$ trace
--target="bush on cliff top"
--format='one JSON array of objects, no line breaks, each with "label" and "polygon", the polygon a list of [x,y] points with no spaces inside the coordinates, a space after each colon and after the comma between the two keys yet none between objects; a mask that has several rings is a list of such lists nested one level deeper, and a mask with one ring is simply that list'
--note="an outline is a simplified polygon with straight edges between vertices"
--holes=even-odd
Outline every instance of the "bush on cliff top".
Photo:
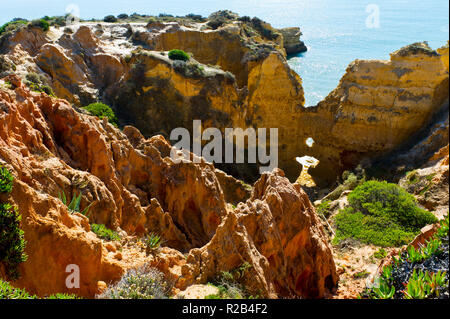
[{"label": "bush on cliff top", "polygon": [[357,187],[348,197],[349,206],[343,210],[335,217],[336,235],[333,241],[336,244],[345,239],[349,238],[353,238],[365,243],[381,246],[397,246],[409,243],[424,225],[435,223],[437,220],[434,215],[418,206],[415,198],[397,185],[385,182],[373,181],[369,181]]},{"label": "bush on cliff top", "polygon": [[33,73],[28,73],[26,76],[26,80],[25,84],[32,90],[36,92],[46,93],[48,95],[54,97],[56,97],[51,87],[45,84],[47,80],[44,75],[40,74],[39,76],[38,74],[31,72]]},{"label": "bush on cliff top", "polygon": [[182,50],[175,49],[169,51],[168,56],[171,60],[176,60],[187,61],[191,58],[190,57],[187,53]]},{"label": "bush on cliff top", "polygon": [[82,108],[86,110],[91,114],[91,115],[96,116],[102,119],[106,117],[110,123],[117,127],[118,126],[117,119],[117,118],[114,112],[108,105],[101,103],[93,103],[86,106]]},{"label": "bush on cliff top", "polygon": [[20,27],[22,27],[29,23],[25,20],[14,20],[16,21],[11,21],[4,24],[0,27],[0,35],[9,31],[12,31]]}]

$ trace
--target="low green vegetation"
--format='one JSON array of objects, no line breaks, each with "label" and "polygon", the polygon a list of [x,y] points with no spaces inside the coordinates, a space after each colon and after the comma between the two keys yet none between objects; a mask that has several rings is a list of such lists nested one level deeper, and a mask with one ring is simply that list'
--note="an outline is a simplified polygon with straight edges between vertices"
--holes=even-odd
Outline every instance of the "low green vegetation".
[{"label": "low green vegetation", "polygon": [[14,178],[10,172],[7,168],[1,165],[0,166],[0,193],[10,193],[12,190],[13,182]]},{"label": "low green vegetation", "polygon": [[16,69],[16,65],[12,62],[11,62],[7,56],[1,55],[0,56],[0,73],[11,71],[15,71]]},{"label": "low green vegetation", "polygon": [[435,216],[429,212],[419,207],[414,197],[397,185],[385,182],[373,181],[368,181],[358,187],[348,195],[349,207],[345,208],[335,217],[336,233],[333,243],[336,244],[345,239],[352,238],[365,243],[384,247],[393,246],[400,246],[409,242],[419,233],[421,228],[425,225],[435,223],[437,220]]},{"label": "low green vegetation", "polygon": [[31,26],[40,28],[45,32],[49,30],[50,25],[48,21],[44,19],[39,19],[31,21]]},{"label": "low green vegetation", "polygon": [[371,274],[365,270],[358,272],[354,274],[353,273],[353,278],[357,279],[366,278]]},{"label": "low green vegetation", "polygon": [[195,61],[192,60],[188,62],[185,62],[180,60],[176,60],[174,61],[173,62],[173,68],[180,73],[187,77],[196,78],[200,78],[205,76],[206,74],[204,66]]},{"label": "low green vegetation", "polygon": [[149,266],[144,266],[139,268],[130,270],[126,272],[118,283],[109,287],[100,295],[96,298],[103,299],[165,299],[169,298],[173,286],[172,282],[168,280],[163,273],[154,268],[150,268]]},{"label": "low green vegetation", "polygon": [[109,241],[117,241],[121,239],[117,232],[107,228],[104,224],[91,224],[91,231],[95,233],[99,238]]},{"label": "low green vegetation", "polygon": [[117,127],[118,125],[118,121],[116,116],[114,112],[108,105],[102,103],[96,102],[98,103],[92,103],[82,108],[86,110],[90,113],[90,114],[99,118],[102,119],[106,117],[111,124]]},{"label": "low green vegetation", "polygon": [[[15,288],[11,286],[9,282],[0,279],[0,300],[3,299],[40,299],[35,295],[29,294],[25,289]],[[81,299],[81,298],[73,294],[57,293],[50,296],[46,298],[41,299]]]},{"label": "low green vegetation", "polygon": [[204,66],[194,61],[185,62],[179,60],[175,60],[173,63],[173,68],[180,73],[187,77],[196,78],[204,77],[206,75],[205,71]]},{"label": "low green vegetation", "polygon": [[170,50],[168,54],[169,59],[174,60],[188,61],[190,58],[190,57],[187,53],[182,50],[176,49],[172,50]]},{"label": "low green vegetation", "polygon": [[427,41],[423,41],[425,42],[417,42],[406,46],[400,49],[393,53],[394,54],[402,57],[411,56],[409,55],[424,54],[430,56],[436,56],[439,54],[431,48],[430,47]]},{"label": "low green vegetation", "polygon": [[5,266],[8,276],[12,279],[16,279],[20,276],[17,269],[19,264],[27,260],[27,256],[24,252],[26,242],[24,239],[24,233],[20,228],[21,215],[18,212],[17,208],[7,203],[0,203],[0,262]]},{"label": "low green vegetation", "polygon": [[141,242],[145,245],[147,253],[149,254],[159,249],[161,245],[162,241],[160,236],[152,232],[141,239]]},{"label": "low green vegetation", "polygon": [[408,184],[412,185],[413,184],[417,184],[415,183],[419,182],[419,177],[417,171],[418,170],[414,170],[406,173],[406,177]]},{"label": "low green vegetation", "polygon": [[362,184],[366,181],[366,171],[360,165],[353,171],[344,171],[342,175],[342,183],[338,185],[335,189],[326,196],[325,200],[330,200],[332,201],[337,199],[341,196],[344,191],[351,190],[355,189],[358,186]]},{"label": "low green vegetation", "polygon": [[208,283],[208,285],[212,285],[218,289],[218,293],[206,296],[205,299],[256,299],[259,297],[253,295],[247,291],[243,284],[239,283],[244,279],[244,277],[252,266],[248,262],[244,262],[242,265],[230,271],[223,272],[212,282]]},{"label": "low green vegetation", "polygon": [[52,295],[44,299],[82,299],[82,298],[74,294],[61,293],[57,293]]},{"label": "low green vegetation", "polygon": [[52,89],[49,85],[45,84],[46,80],[44,76],[41,76],[35,73],[28,73],[26,76],[26,80],[25,84],[32,90],[36,92],[41,92],[53,97],[56,97]]},{"label": "low green vegetation", "polygon": [[387,253],[385,249],[381,248],[379,250],[375,252],[373,256],[378,259],[382,259],[386,257],[387,255]]},{"label": "low green vegetation", "polygon": [[105,22],[108,22],[113,23],[118,21],[118,19],[113,15],[107,15],[109,16],[104,16],[106,17],[102,20]]},{"label": "low green vegetation", "polygon": [[[24,251],[26,243],[24,239],[24,233],[20,228],[21,216],[18,211],[17,207],[13,206],[8,203],[0,203],[0,262],[5,268],[7,276],[14,280],[19,278],[18,265],[27,260],[27,256]],[[0,167],[0,193],[9,193],[12,191],[13,177],[11,173],[4,167]]]},{"label": "low green vegetation", "polygon": [[74,213],[77,212],[82,214],[83,215],[88,216],[88,214],[89,210],[93,203],[92,203],[86,207],[81,212],[80,206],[82,193],[80,191],[79,195],[75,194],[71,201],[69,203],[66,196],[64,190],[63,192],[58,194],[59,199],[63,202],[64,205],[66,205],[70,213]]},{"label": "low green vegetation", "polygon": [[318,214],[323,216],[326,220],[330,215],[331,214],[330,207],[331,202],[330,200],[326,200],[322,202],[321,202],[319,206],[317,208],[317,212]]},{"label": "low green vegetation", "polygon": [[36,299],[38,298],[34,295],[30,295],[26,290],[12,287],[9,282],[5,281],[4,281],[0,279],[0,300],[3,299]]},{"label": "low green vegetation", "polygon": [[449,214],[442,221],[441,219],[437,232],[423,245],[416,249],[411,246],[399,253],[398,257],[393,257],[391,264],[384,266],[380,274],[375,280],[375,285],[366,289],[361,295],[361,298],[378,299],[427,299],[448,298],[449,294],[448,264],[449,232]]},{"label": "low green vegetation", "polygon": [[1,26],[0,29],[0,35],[2,35],[4,33],[13,31],[28,24],[28,21],[23,19],[17,19],[19,20],[14,20],[6,23]]}]

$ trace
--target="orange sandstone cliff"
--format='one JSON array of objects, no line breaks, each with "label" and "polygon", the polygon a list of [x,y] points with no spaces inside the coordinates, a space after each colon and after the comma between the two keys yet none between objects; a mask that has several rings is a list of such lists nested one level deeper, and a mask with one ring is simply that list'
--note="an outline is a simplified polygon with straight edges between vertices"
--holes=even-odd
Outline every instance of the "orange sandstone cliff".
[{"label": "orange sandstone cliff", "polygon": [[[234,187],[222,188],[212,165],[204,162],[197,164],[191,162],[175,164],[169,156],[171,147],[160,135],[147,140],[134,128],[127,125],[122,132],[105,121],[80,113],[64,100],[52,98],[42,93],[32,93],[14,76],[8,76],[13,89],[0,89],[0,162],[11,170],[15,178],[13,191],[7,199],[17,206],[22,215],[22,228],[25,232],[27,261],[20,266],[21,278],[13,284],[42,296],[57,292],[68,292],[90,297],[99,292],[102,282],[111,283],[119,279],[126,269],[144,263],[154,265],[176,280],[177,289],[184,289],[195,283],[205,283],[219,272],[233,269],[246,262],[251,265],[250,278],[258,278],[251,287],[262,296],[272,297],[285,296],[322,297],[336,287],[337,278],[330,247],[313,208],[306,195],[298,185],[292,185],[280,171],[263,175],[256,185],[249,200],[234,210],[227,209],[224,192]],[[92,222],[103,223],[125,236],[145,234],[156,230],[165,240],[165,247],[155,255],[148,256],[140,251],[134,251],[123,243],[110,244],[101,240],[89,229]],[[58,197],[63,190],[69,198],[82,192],[81,208],[93,203],[87,217],[77,213],[71,213]],[[81,284],[80,289],[67,289],[66,284],[66,267],[71,264],[80,266]]]}]

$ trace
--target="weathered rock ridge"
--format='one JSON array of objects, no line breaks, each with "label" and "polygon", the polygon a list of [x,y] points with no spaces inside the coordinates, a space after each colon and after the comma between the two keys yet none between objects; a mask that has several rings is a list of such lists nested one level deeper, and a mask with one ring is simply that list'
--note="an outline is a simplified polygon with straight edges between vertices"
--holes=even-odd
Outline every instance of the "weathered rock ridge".
[{"label": "weathered rock ridge", "polygon": [[[11,61],[17,65],[17,73],[24,75],[28,72],[44,73],[57,95],[76,104],[84,104],[99,99],[113,106],[123,125],[135,125],[147,138],[159,133],[168,138],[173,128],[180,127],[191,129],[193,119],[202,119],[204,127],[232,128],[279,128],[278,163],[291,181],[295,181],[301,171],[295,157],[307,155],[317,158],[321,163],[309,171],[317,185],[323,186],[333,183],[342,171],[353,167],[362,160],[382,156],[396,149],[416,132],[426,125],[448,98],[448,47],[435,52],[423,44],[414,44],[391,54],[391,61],[369,61],[357,60],[350,64],[338,87],[315,107],[305,107],[301,78],[286,64],[286,50],[292,43],[292,33],[298,29],[277,30],[266,24],[233,18],[215,29],[208,27],[208,23],[151,22],[147,24],[104,24],[86,23],[70,27],[72,33],[53,28],[47,33],[34,29],[24,29],[11,36],[3,50]],[[167,50],[182,49],[193,54],[193,58],[187,63],[167,59]],[[305,142],[310,136],[315,142],[311,149]]]},{"label": "weathered rock ridge", "polygon": [[[284,296],[321,297],[336,287],[337,281],[331,251],[311,203],[299,186],[290,184],[281,171],[265,174],[257,184],[250,199],[233,212],[227,209],[224,190],[231,202],[247,197],[238,181],[214,169],[213,164],[186,162],[174,163],[170,156],[171,145],[160,135],[146,140],[136,128],[127,125],[122,132],[104,120],[83,114],[64,100],[50,97],[43,93],[30,92],[16,75],[5,78],[11,87],[5,88],[6,82],[0,80],[0,163],[8,168],[15,177],[11,196],[2,195],[1,201],[11,201],[22,215],[21,228],[25,231],[27,261],[20,266],[21,278],[13,284],[41,296],[57,292],[75,293],[87,297],[94,296],[104,284],[118,280],[125,270],[138,264],[147,263],[160,269],[176,281],[179,290],[193,283],[205,283],[217,275],[219,270],[228,271],[246,260],[252,267],[252,273],[259,278],[254,286],[262,296],[271,297]],[[133,251],[119,243],[112,244],[101,240],[90,230],[90,223],[104,224],[125,236],[130,235],[142,236],[154,231],[163,237],[165,247],[152,256]],[[81,209],[92,203],[88,216],[70,212],[58,198],[61,191],[69,198],[82,193]],[[79,290],[66,287],[67,266],[73,264],[80,267],[81,282]],[[216,260],[220,257],[220,269],[201,263],[195,258],[200,250],[205,260]],[[190,254],[186,260],[181,252]],[[232,246],[234,254],[227,254]],[[215,253],[221,251],[225,254],[219,256]]]}]

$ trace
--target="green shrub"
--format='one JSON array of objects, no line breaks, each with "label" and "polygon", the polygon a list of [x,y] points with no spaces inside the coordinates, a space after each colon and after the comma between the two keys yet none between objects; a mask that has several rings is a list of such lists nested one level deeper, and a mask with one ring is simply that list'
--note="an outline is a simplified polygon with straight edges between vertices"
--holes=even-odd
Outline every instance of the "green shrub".
[{"label": "green shrub", "polygon": [[386,257],[387,255],[387,253],[385,249],[381,248],[379,250],[375,252],[373,256],[378,259],[382,259]]},{"label": "green shrub", "polygon": [[[16,288],[11,286],[9,282],[0,279],[0,300],[3,299],[40,299],[35,295],[30,294],[24,289]],[[74,294],[56,293],[44,299],[82,299]]]},{"label": "green shrub", "polygon": [[92,224],[91,227],[91,231],[95,233],[99,238],[110,241],[115,241],[120,240],[120,237],[117,232],[114,231],[107,228],[105,225],[101,224]]},{"label": "green shrub", "polygon": [[205,70],[203,66],[198,63],[192,61],[190,62],[186,62],[178,60],[173,61],[173,68],[177,71],[184,75],[184,76],[193,78],[197,78],[205,76]]},{"label": "green shrub", "polygon": [[166,279],[163,273],[153,268],[146,266],[140,267],[140,268],[128,270],[118,283],[109,287],[100,295],[96,298],[103,299],[167,299],[171,292],[173,284]]},{"label": "green shrub", "polygon": [[370,273],[365,270],[359,272],[355,273],[354,273],[352,277],[355,279],[367,278],[370,274]]},{"label": "green shrub", "polygon": [[336,230],[336,235],[334,239],[334,243],[339,243],[342,239],[353,238],[365,243],[373,244],[384,247],[389,246],[397,246],[405,244],[412,240],[415,235],[419,233],[421,228],[425,225],[435,223],[437,220],[435,216],[418,206],[415,198],[397,185],[384,182],[372,181],[368,181],[358,187],[348,195],[349,206],[340,212],[335,218]]},{"label": "green shrub", "polygon": [[15,30],[16,29],[29,23],[25,20],[17,20],[15,21],[11,21],[4,24],[0,27],[0,35],[6,32]]},{"label": "green shrub", "polygon": [[82,299],[82,298],[74,294],[58,293],[51,295],[45,299]]},{"label": "green shrub", "polygon": [[254,296],[239,282],[245,277],[247,273],[253,266],[247,262],[244,262],[238,267],[229,271],[221,272],[220,276],[216,277],[213,283],[208,284],[218,288],[218,293],[216,294],[206,296],[205,299],[255,299],[259,296]]},{"label": "green shrub", "polygon": [[219,17],[212,19],[207,22],[207,26],[208,26],[214,30],[215,30],[227,23],[229,21],[225,18],[221,17]]},{"label": "green shrub", "polygon": [[50,96],[56,97],[51,87],[47,85],[42,85],[40,88],[41,92],[43,92]]},{"label": "green shrub", "polygon": [[71,14],[67,14],[63,17],[61,16],[57,17],[53,17],[55,18],[51,21],[51,25],[54,26],[60,27],[61,26],[66,26],[66,22],[69,17],[72,19],[74,19],[74,15],[73,17]]},{"label": "green shrub", "polygon": [[0,73],[7,71],[15,71],[16,69],[16,65],[13,63],[6,57],[2,55],[0,55]]},{"label": "green shrub", "polygon": [[182,50],[175,49],[169,51],[168,56],[171,60],[176,60],[187,61],[191,58],[190,57],[187,53]]},{"label": "green shrub", "polygon": [[35,20],[31,21],[30,25],[34,27],[36,27],[40,28],[45,32],[49,30],[49,22],[43,19],[37,19],[39,20]]},{"label": "green shrub", "polygon": [[51,87],[43,83],[47,82],[46,81],[45,76],[36,74],[37,73],[28,73],[26,76],[26,85],[32,90],[38,92],[45,93],[50,96],[56,97]]},{"label": "green shrub", "polygon": [[17,279],[19,275],[17,268],[20,263],[27,260],[27,256],[24,252],[26,242],[24,239],[24,233],[20,228],[21,215],[18,213],[17,208],[7,203],[0,203],[0,262],[5,266],[7,274],[13,280]]},{"label": "green shrub", "polygon": [[323,217],[328,218],[329,217],[331,212],[330,209],[330,205],[331,201],[330,200],[326,200],[320,204],[317,209],[317,213],[320,215],[325,216]]},{"label": "green shrub", "polygon": [[368,287],[361,294],[360,298],[381,299],[389,299],[393,298],[406,299],[434,299],[448,296],[448,292],[449,286],[447,270],[448,266],[434,262],[429,263],[426,261],[434,258],[438,258],[442,260],[448,259],[449,223],[449,213],[440,221],[437,232],[428,239],[424,245],[420,245],[417,249],[411,246],[399,253],[396,258],[394,255],[391,263],[383,267],[379,276],[375,277],[375,283],[378,283],[378,287],[374,286]]},{"label": "green shrub", "polygon": [[147,253],[151,253],[151,252],[156,250],[160,247],[161,243],[161,238],[159,235],[152,233],[150,233],[142,239],[143,242],[146,247],[146,249]]},{"label": "green shrub", "polygon": [[117,118],[114,112],[108,105],[101,103],[93,103],[86,106],[82,109],[86,109],[91,115],[96,116],[102,119],[106,117],[110,123],[117,127],[118,126],[117,122]]},{"label": "green shrub", "polygon": [[63,192],[58,194],[59,199],[63,202],[64,205],[66,205],[70,213],[74,213],[77,212],[82,214],[83,215],[88,216],[88,213],[89,209],[93,203],[92,203],[86,207],[83,211],[80,210],[80,206],[82,193],[80,192],[78,196],[75,192],[75,195],[69,203],[68,202],[64,190]]},{"label": "green shrub", "polygon": [[0,165],[0,193],[10,193],[12,190],[13,182],[14,178],[11,173],[7,168]]},{"label": "green shrub", "polygon": [[111,15],[107,15],[109,16],[105,16],[103,20],[105,22],[117,22],[118,20],[115,16]]},{"label": "green shrub", "polygon": [[253,17],[251,21],[253,28],[257,30],[261,35],[270,40],[275,40],[279,35],[278,33],[270,29],[267,24],[258,18],[257,17]]},{"label": "green shrub", "polygon": [[7,281],[4,281],[0,279],[0,300],[3,299],[34,299],[38,298],[34,295],[30,295],[26,290],[12,287]]},{"label": "green shrub", "polygon": [[186,15],[186,18],[192,19],[192,20],[201,22],[205,21],[205,17],[204,19],[201,15],[191,13]]},{"label": "green shrub", "polygon": [[413,184],[417,184],[415,183],[419,182],[419,177],[417,171],[418,170],[413,170],[415,171],[407,172],[406,177],[408,184],[412,185]]},{"label": "green shrub", "polygon": [[129,18],[128,14],[123,13],[121,14],[120,14],[116,17],[119,19],[128,19]]}]

